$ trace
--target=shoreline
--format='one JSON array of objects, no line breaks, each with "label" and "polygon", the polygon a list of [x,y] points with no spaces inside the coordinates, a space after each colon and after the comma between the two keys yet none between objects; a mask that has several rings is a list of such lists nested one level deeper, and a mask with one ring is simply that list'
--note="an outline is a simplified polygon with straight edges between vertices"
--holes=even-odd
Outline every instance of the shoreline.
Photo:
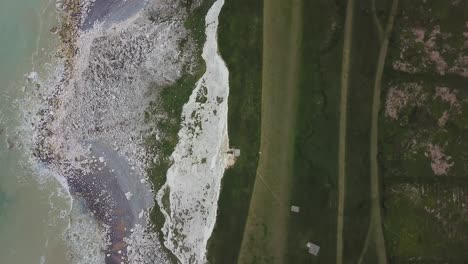
[{"label": "shoreline", "polygon": [[[219,0],[210,5],[214,1],[206,1],[201,4],[210,8],[206,14],[207,26],[201,24],[197,15],[188,18],[183,9],[174,11],[172,21],[153,21],[151,7],[121,22],[101,22],[93,28],[82,28],[87,18],[79,13],[79,8],[97,8],[96,14],[103,11],[99,5],[90,6],[85,3],[61,6],[63,11],[62,25],[57,31],[62,42],[55,71],[45,79],[41,76],[34,83],[41,95],[38,103],[33,130],[37,132],[33,137],[35,159],[44,162],[51,171],[64,175],[75,200],[78,196],[105,230],[109,244],[104,252],[105,264],[141,260],[140,248],[130,249],[135,235],[133,227],[152,229],[153,217],[147,218],[149,209],[158,210],[158,206],[153,206],[153,193],[146,183],[147,176],[154,185],[152,190],[158,190],[149,167],[163,153],[149,151],[145,137],[154,135],[157,141],[162,141],[158,121],[146,123],[146,112],[154,98],[146,98],[148,92],[158,100],[162,89],[183,77],[180,68],[190,77],[195,76],[193,63],[198,60],[195,45],[203,40],[196,27],[201,25],[207,33],[207,44],[203,49],[203,57],[206,63],[204,73],[183,110],[185,118],[185,129],[189,140],[184,143],[200,149],[198,154],[191,155],[190,159],[206,160],[199,165],[206,173],[208,185],[200,185],[194,190],[183,191],[186,197],[193,197],[206,205],[203,214],[199,219],[208,218],[199,223],[203,228],[191,235],[201,238],[201,244],[193,244],[188,240],[183,243],[192,247],[199,259],[205,258],[207,242],[214,227],[221,178],[224,172],[228,147],[227,130],[227,118],[228,72],[217,51],[217,20],[223,1]],[[152,260],[172,258],[153,236],[154,248],[145,249]],[[199,137],[219,136],[220,140],[217,145],[200,142]],[[115,102],[132,109],[132,102],[142,102],[131,113],[140,113],[127,115]],[[141,94],[124,91],[126,85],[143,86]],[[205,150],[214,151],[209,161],[200,156]],[[171,49],[171,45],[182,45],[188,40],[196,41],[176,50]],[[156,6],[156,15],[162,11],[177,7]],[[205,9],[188,6],[186,12],[195,9],[201,16]],[[189,106],[199,111],[199,116],[193,119]],[[200,192],[210,192],[210,199],[199,198]],[[200,104],[200,94],[209,101]],[[188,207],[198,211],[197,206],[187,203]],[[113,127],[115,122],[124,126],[120,129]],[[141,73],[140,65],[144,65],[146,72]],[[119,48],[125,48],[122,58]],[[187,227],[192,224],[188,219],[185,223]],[[184,146],[181,151],[187,151],[189,146]],[[176,229],[169,228],[165,230],[171,232]],[[157,49],[158,45],[163,45],[163,49]],[[154,230],[155,234],[160,234],[160,230]],[[167,60],[172,57],[176,63]],[[125,133],[129,129],[136,132]],[[178,171],[174,176],[181,177]],[[192,135],[193,127],[197,132]]]},{"label": "shoreline", "polygon": [[[144,20],[146,14],[135,13],[135,18],[127,17],[111,29],[102,29],[102,23],[95,28],[84,31],[79,26],[83,17],[80,11],[87,3],[77,4],[69,1],[69,6],[62,6],[62,23],[58,31],[61,41],[56,68],[49,76],[33,80],[38,91],[40,98],[34,99],[38,105],[33,107],[31,118],[33,122],[33,155],[38,162],[44,162],[51,171],[65,176],[69,188],[74,197],[81,197],[94,217],[105,230],[110,245],[106,246],[105,263],[118,263],[130,261],[129,257],[153,261],[166,258],[162,252],[158,253],[158,243],[155,241],[138,251],[131,250],[132,257],[127,254],[131,244],[142,242],[131,240],[151,236],[142,234],[137,238],[133,231],[139,226],[147,226],[149,220],[147,211],[153,206],[153,193],[146,180],[144,160],[139,160],[144,151],[138,157],[138,143],[133,140],[133,134],[139,134],[140,129],[128,135],[132,139],[120,138],[115,142],[113,131],[101,131],[100,126],[106,126],[105,119],[96,120],[95,110],[88,112],[87,105],[81,105],[81,100],[103,113],[107,107],[114,109],[113,104],[121,102],[131,107],[133,101],[139,101],[133,95],[129,97],[124,93],[121,98],[115,96],[105,97],[104,106],[99,97],[95,97],[95,102],[87,100],[88,92],[86,82],[95,82],[103,87],[95,87],[103,92],[113,86],[104,86],[106,81],[111,85],[115,78],[103,79],[105,76],[95,79],[86,73],[95,70],[99,74],[102,69],[94,69],[90,58],[95,59],[94,50],[99,48],[101,40],[108,38],[111,42],[113,37],[123,33],[131,27],[142,27],[141,31],[147,34],[160,34],[157,27],[148,32],[143,28],[150,25]],[[149,40],[139,39],[137,43],[132,43],[130,38],[128,45],[123,42],[123,48],[131,47],[124,52],[132,52]],[[148,51],[134,62],[136,66],[152,55],[152,48],[147,46]],[[96,125],[91,131],[85,127],[89,125],[87,114]],[[139,123],[140,119],[136,119],[133,124],[138,128],[143,122]],[[119,28],[120,32],[115,32],[115,27]],[[168,34],[170,28],[162,32]],[[135,130],[132,126],[125,129]],[[112,68],[108,72],[115,74]],[[99,37],[99,42],[93,41]]]},{"label": "shoreline", "polygon": [[2,262],[9,263],[38,263],[42,260],[52,263],[66,263],[66,248],[63,235],[69,224],[68,214],[70,207],[68,192],[58,179],[37,167],[41,165],[31,161],[30,156],[29,133],[30,123],[25,118],[28,114],[22,111],[22,105],[27,99],[25,95],[29,95],[31,89],[35,89],[30,83],[28,79],[36,77],[31,72],[40,74],[45,71],[56,53],[57,36],[50,33],[50,29],[57,23],[55,4],[50,1],[36,1],[28,0],[19,2],[6,0],[0,4],[2,8],[2,26],[3,40],[1,82],[3,86],[0,107],[0,137],[0,150],[2,173],[2,179],[0,183],[0,193],[6,195],[1,197],[2,212],[0,217],[2,236],[0,243]]}]

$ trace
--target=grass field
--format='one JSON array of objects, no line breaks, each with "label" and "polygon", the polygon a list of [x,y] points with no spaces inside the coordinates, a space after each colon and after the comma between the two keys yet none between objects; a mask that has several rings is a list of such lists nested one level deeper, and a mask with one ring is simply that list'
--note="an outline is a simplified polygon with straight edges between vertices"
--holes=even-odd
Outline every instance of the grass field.
[{"label": "grass field", "polygon": [[[221,51],[231,71],[230,133],[233,145],[238,145],[245,155],[234,169],[227,171],[224,179],[216,230],[210,242],[210,263],[382,263],[466,263],[468,240],[466,235],[468,214],[464,206],[468,203],[466,172],[468,168],[468,145],[463,138],[468,135],[468,109],[457,114],[448,103],[435,98],[436,87],[445,86],[456,90],[460,101],[468,97],[465,78],[454,74],[438,75],[430,67],[413,74],[394,70],[391,64],[400,57],[400,38],[409,34],[406,30],[410,25],[434,27],[438,23],[443,30],[453,33],[446,41],[451,45],[464,45],[460,39],[462,18],[468,16],[468,4],[462,3],[456,9],[444,0],[400,1],[394,22],[390,23],[393,0],[356,1],[350,10],[345,0],[277,1],[254,4],[227,2],[220,33]],[[385,113],[385,101],[391,87],[404,85],[411,82],[418,82],[429,100],[427,105],[408,105],[401,110],[401,120],[397,122],[388,119]],[[410,149],[415,139],[443,146],[453,164],[447,177],[434,177],[426,146]],[[305,245],[310,241],[322,247],[317,257],[308,254]],[[413,61],[420,61],[421,45],[406,49]],[[442,130],[436,123],[445,110],[450,112],[451,118]],[[349,36],[345,38],[347,10],[353,15]],[[290,213],[290,205],[300,206],[300,213]],[[343,67],[343,55],[348,56],[349,67]],[[447,61],[452,64],[456,55],[448,54]],[[342,93],[343,80],[347,82],[347,94]],[[257,168],[259,141],[261,135],[260,159]],[[261,51],[263,26],[263,59],[258,55]],[[264,3],[263,24],[260,10]],[[261,134],[259,130],[261,97]]]},{"label": "grass field", "polygon": [[[279,196],[275,188],[290,188],[284,184],[275,182],[279,168],[273,167],[267,172],[260,162],[256,184],[259,188],[257,205],[252,201],[249,217],[254,219],[250,232],[246,229],[244,243],[248,249],[251,262],[245,261],[240,263],[265,263],[286,260],[290,263],[335,263],[337,256],[338,182],[339,122],[343,49],[343,42],[346,6],[346,1],[304,1],[303,6],[303,38],[301,43],[297,85],[298,93],[296,123],[294,127],[294,147],[291,167],[284,177],[290,181],[291,196]],[[378,56],[378,45],[368,45],[379,40],[372,23],[372,17],[365,12],[368,5],[356,4],[351,11],[356,18],[352,26],[355,30],[349,33],[349,51],[344,54],[349,54],[349,73],[343,73],[349,80],[349,95],[345,96],[348,102],[344,108],[348,116],[343,121],[346,134],[342,143],[346,146],[343,167],[346,179],[342,186],[346,191],[343,197],[343,241],[343,261],[352,263],[357,261],[363,249],[366,234],[369,227],[370,201],[370,123],[372,104],[373,84]],[[321,246],[319,257],[308,255],[305,245],[309,240]],[[279,49],[272,54],[287,53],[285,47],[277,47],[278,41],[267,41],[265,36],[264,49]],[[282,83],[270,77],[264,68],[263,104],[269,96],[276,98],[275,94],[265,94],[267,79],[278,85]],[[261,124],[268,124],[270,129],[283,130],[286,123],[280,119],[277,123],[267,123],[263,119]],[[372,263],[376,261],[375,247],[371,247],[366,255],[365,263]],[[281,111],[284,106],[276,104],[276,108],[281,110],[274,113],[275,120],[290,112]],[[302,211],[298,214],[289,213],[289,206],[293,204],[300,206]],[[264,23],[265,32],[270,25],[279,36],[278,26]],[[283,236],[280,232],[287,232],[287,242],[276,241]],[[283,136],[274,141],[278,144],[288,144]],[[288,21],[292,17],[286,12],[282,19]],[[280,62],[274,67],[285,67],[288,65]],[[278,154],[278,150],[271,150],[269,156]],[[289,71],[276,69],[275,74],[282,71],[284,75]],[[278,156],[276,161],[284,159],[284,156]],[[288,31],[281,39],[287,39]],[[272,239],[277,244],[270,244]],[[262,149],[262,159],[265,153]],[[265,118],[264,111],[261,118]]]},{"label": "grass field", "polygon": [[[468,2],[462,1],[456,5],[450,1],[432,0],[430,1],[400,1],[401,7],[389,48],[389,61],[384,73],[382,101],[388,97],[391,89],[401,89],[409,84],[416,84],[420,89],[418,98],[427,98],[418,103],[410,102],[398,112],[398,119],[394,120],[385,115],[384,110],[380,115],[380,128],[382,132],[379,138],[381,169],[385,187],[385,208],[384,229],[390,263],[467,263],[468,257],[466,249],[468,245],[467,229],[468,224],[466,211],[463,206],[468,200],[466,192],[468,184],[467,170],[468,146],[463,138],[467,135],[467,115],[466,104],[462,103],[456,112],[451,105],[436,98],[435,94],[438,87],[446,87],[452,91],[457,91],[457,100],[461,102],[467,99],[466,83],[468,79],[456,74],[440,74],[435,66],[426,62],[425,45],[415,44],[412,32],[414,28],[427,32],[423,41],[427,43],[431,31],[438,27],[443,34],[449,33],[450,37],[442,39],[436,36],[434,49],[441,50],[442,44],[451,51],[440,53],[450,68],[454,62],[453,58],[460,54],[467,54],[460,41],[468,12]],[[429,144],[443,146],[444,155],[450,156],[452,165],[445,175],[436,175],[432,167],[428,148]],[[415,67],[417,73],[405,72],[392,67],[392,63],[401,59],[401,50],[408,54],[409,63]],[[446,110],[450,115],[446,124],[440,126],[439,119]]]},{"label": "grass field", "polygon": [[[287,224],[290,194],[291,179],[290,175],[292,167],[294,147],[294,129],[296,120],[298,92],[297,85],[298,80],[299,58],[302,30],[301,7],[302,1],[269,1],[264,3],[263,59],[262,106],[260,157],[248,216],[239,257],[239,263],[286,263],[285,253],[287,237]],[[285,16],[282,12],[286,12]]]},{"label": "grass field", "polygon": [[220,22],[218,34],[218,41],[221,54],[226,63],[230,73],[230,87],[228,121],[228,128],[230,145],[241,149],[241,154],[234,167],[226,171],[223,177],[216,225],[209,242],[208,259],[210,263],[219,263],[228,264],[237,263],[238,256],[256,174],[260,141],[261,78],[262,64],[262,24],[263,0],[226,0],[220,15]]},{"label": "grass field", "polygon": [[[295,146],[293,166],[290,177],[292,177],[292,189],[291,204],[300,206],[300,214],[289,214],[288,231],[287,259],[292,263],[334,263],[336,258],[337,187],[338,128],[339,118],[338,114],[340,93],[340,80],[344,15],[345,7],[341,1],[305,1],[303,7],[303,38],[300,74],[297,124],[295,130]],[[308,254],[305,246],[308,240],[322,247],[318,257]]]}]

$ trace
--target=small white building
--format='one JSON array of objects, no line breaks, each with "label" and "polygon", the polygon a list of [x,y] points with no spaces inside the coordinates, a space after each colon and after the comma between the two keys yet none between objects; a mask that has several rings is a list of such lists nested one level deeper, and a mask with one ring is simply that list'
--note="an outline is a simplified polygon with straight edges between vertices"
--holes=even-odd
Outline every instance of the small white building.
[{"label": "small white building", "polygon": [[240,155],[240,149],[233,149],[233,154],[235,157],[239,157]]},{"label": "small white building", "polygon": [[232,148],[231,148],[226,152],[227,154],[226,169],[233,167],[237,159],[240,155],[240,149]]},{"label": "small white building", "polygon": [[291,212],[298,213],[300,212],[300,207],[298,206],[293,206],[295,205],[291,206]]},{"label": "small white building", "polygon": [[241,149],[231,148],[227,151],[227,154],[232,155],[237,158],[238,157],[239,157],[241,153],[240,150]]},{"label": "small white building", "polygon": [[321,247],[311,242],[308,242],[306,245],[308,249],[308,253],[313,254],[311,255],[317,256],[319,252],[320,248]]}]

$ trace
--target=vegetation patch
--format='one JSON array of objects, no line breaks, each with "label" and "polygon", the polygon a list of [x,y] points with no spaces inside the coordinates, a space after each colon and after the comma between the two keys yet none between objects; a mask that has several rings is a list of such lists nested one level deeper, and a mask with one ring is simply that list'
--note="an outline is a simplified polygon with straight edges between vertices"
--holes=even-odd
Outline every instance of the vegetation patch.
[{"label": "vegetation patch", "polygon": [[[288,240],[286,258],[290,263],[334,263],[336,259],[337,176],[338,138],[338,110],[340,90],[340,78],[344,14],[345,4],[341,1],[303,1],[303,38],[299,76],[299,95],[297,123],[295,130],[295,137],[294,162],[291,170],[292,184],[292,194],[290,205],[300,206],[300,213],[290,212],[288,227]],[[319,256],[314,256],[308,253],[306,245],[308,241],[320,246]]]},{"label": "vegetation patch", "polygon": [[235,165],[226,171],[223,177],[217,215],[217,221],[208,246],[208,262],[213,263],[237,263],[238,256],[247,216],[257,168],[260,139],[260,129],[262,54],[262,31],[263,19],[262,15],[263,5],[263,0],[226,0],[219,18],[218,42],[221,55],[226,63],[229,70],[229,78],[230,92],[228,102],[228,128],[230,145],[241,150],[241,155],[237,159]]},{"label": "vegetation patch", "polygon": [[[149,156],[154,157],[150,164],[147,172],[151,182],[155,191],[159,190],[166,181],[166,175],[167,171],[171,165],[171,155],[175,148],[178,142],[178,134],[182,120],[181,117],[183,105],[187,102],[194,88],[197,81],[201,78],[205,71],[205,64],[201,55],[205,37],[205,17],[214,0],[205,0],[196,7],[192,1],[187,0],[182,3],[189,14],[185,22],[185,26],[190,32],[188,38],[178,43],[181,50],[194,47],[196,51],[192,54],[193,58],[184,68],[182,76],[172,84],[165,87],[152,87],[151,89],[159,90],[160,92],[150,104],[150,106],[145,113],[145,119],[148,124],[155,124],[151,134],[145,139],[145,143],[147,150]],[[154,229],[158,232],[161,245],[165,242],[160,231],[165,220],[157,205],[150,212],[150,219]],[[168,204],[168,191],[163,198],[163,203]],[[172,256],[171,262],[176,263],[176,258]]]},{"label": "vegetation patch", "polygon": [[400,184],[391,184],[387,189],[385,206],[387,210],[387,216],[384,230],[388,241],[388,252],[395,264],[413,259],[414,260],[439,261],[439,263],[460,263],[468,257],[465,249],[468,245],[466,234],[468,227],[467,209],[465,209],[467,200],[466,189],[449,184]]},{"label": "vegetation patch", "polygon": [[466,20],[468,12],[468,5],[467,1],[420,0],[422,1],[401,1],[401,7],[390,46],[390,59],[384,74],[384,84],[382,96],[383,108],[380,117],[380,162],[385,188],[384,206],[385,212],[385,234],[391,263],[464,263],[468,257],[465,250],[467,241],[466,231],[467,225],[465,211],[465,192],[468,181],[467,175],[468,145],[464,139],[468,134],[467,100],[468,96],[465,58],[468,50]]}]

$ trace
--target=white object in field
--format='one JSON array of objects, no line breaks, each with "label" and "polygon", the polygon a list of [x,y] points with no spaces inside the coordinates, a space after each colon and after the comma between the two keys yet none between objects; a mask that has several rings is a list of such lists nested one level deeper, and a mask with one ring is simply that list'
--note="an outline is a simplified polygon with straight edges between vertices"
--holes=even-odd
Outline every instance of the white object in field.
[{"label": "white object in field", "polygon": [[298,206],[293,206],[295,205],[291,206],[291,212],[299,213],[300,211],[300,207]]},{"label": "white object in field", "polygon": [[240,149],[233,149],[233,153],[235,157],[239,157],[240,155]]},{"label": "white object in field", "polygon": [[230,148],[227,152],[228,155],[231,155],[235,157],[239,157],[240,155],[240,149],[232,148]]},{"label": "white object in field", "polygon": [[321,247],[311,242],[308,242],[306,245],[308,249],[308,252],[313,255],[316,256],[318,255],[320,248]]}]

